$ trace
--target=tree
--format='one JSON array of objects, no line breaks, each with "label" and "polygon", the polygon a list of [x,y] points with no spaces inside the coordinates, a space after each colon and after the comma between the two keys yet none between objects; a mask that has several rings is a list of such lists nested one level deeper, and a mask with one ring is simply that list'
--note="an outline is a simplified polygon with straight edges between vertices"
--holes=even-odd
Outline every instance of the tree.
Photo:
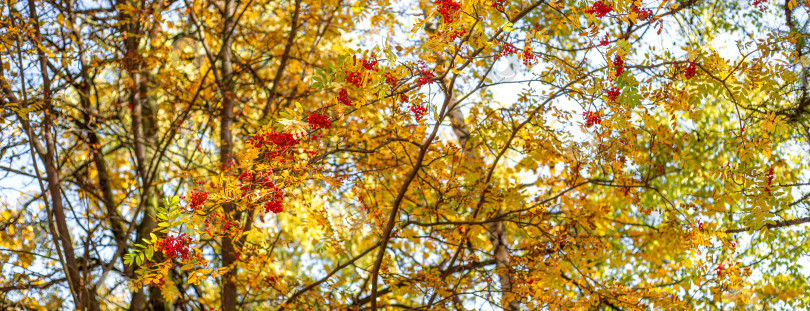
[{"label": "tree", "polygon": [[3,205],[1,304],[8,307],[102,309],[427,309],[594,310],[807,308],[805,259],[808,185],[807,25],[810,5],[796,3],[679,1],[453,1],[260,1],[76,3],[32,0],[25,3],[4,2],[2,76],[4,184],[31,183],[3,191],[6,196],[28,188],[19,205]]}]

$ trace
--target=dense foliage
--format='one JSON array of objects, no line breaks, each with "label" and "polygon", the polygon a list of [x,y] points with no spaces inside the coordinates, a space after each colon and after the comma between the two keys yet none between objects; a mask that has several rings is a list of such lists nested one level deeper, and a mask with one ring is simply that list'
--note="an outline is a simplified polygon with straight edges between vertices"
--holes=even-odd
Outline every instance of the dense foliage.
[{"label": "dense foliage", "polygon": [[0,260],[0,309],[161,310],[358,310],[362,309],[535,310],[794,310],[810,307],[810,241],[804,233],[810,220],[810,101],[808,89],[810,2],[671,0],[303,0],[129,1],[5,0],[0,3]]}]

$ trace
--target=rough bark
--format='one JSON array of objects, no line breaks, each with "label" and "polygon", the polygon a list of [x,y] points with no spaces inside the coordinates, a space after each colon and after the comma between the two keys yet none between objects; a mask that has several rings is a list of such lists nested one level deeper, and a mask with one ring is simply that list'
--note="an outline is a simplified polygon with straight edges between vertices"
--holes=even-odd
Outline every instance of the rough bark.
[{"label": "rough bark", "polygon": [[[220,113],[220,160],[223,170],[228,170],[233,160],[233,134],[231,130],[234,119],[234,111],[233,88],[234,87],[232,53],[233,36],[232,34],[235,23],[236,0],[225,0],[225,6],[223,19],[221,60],[222,96],[222,105]],[[232,269],[223,275],[221,293],[222,311],[232,311],[236,309],[237,299],[236,269]],[[229,268],[236,260],[236,249],[233,240],[227,236],[222,238],[222,265]],[[226,214],[237,220],[241,219],[241,214],[233,204],[225,204],[223,207]]]}]

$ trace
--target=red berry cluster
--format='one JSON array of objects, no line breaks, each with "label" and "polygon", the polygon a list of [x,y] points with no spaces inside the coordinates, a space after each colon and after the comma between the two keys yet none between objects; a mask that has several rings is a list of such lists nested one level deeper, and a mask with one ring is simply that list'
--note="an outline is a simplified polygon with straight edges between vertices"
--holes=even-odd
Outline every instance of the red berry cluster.
[{"label": "red berry cluster", "polygon": [[249,191],[253,189],[254,189],[253,182],[253,176],[252,172],[248,171],[245,171],[237,178],[239,182],[240,188],[243,192]]},{"label": "red berry cluster", "polygon": [[419,71],[420,76],[417,80],[417,87],[420,87],[426,84],[432,84],[433,82],[434,76],[433,72],[426,68],[426,64],[422,61],[420,59],[419,64]]},{"label": "red berry cluster", "polygon": [[212,212],[204,221],[205,225],[205,230],[208,235],[212,237],[214,236],[211,231],[210,226],[219,226],[221,229],[221,231],[227,231],[230,227],[234,225],[234,223],[227,219],[222,215],[216,212]]},{"label": "red berry cluster", "polygon": [[615,102],[618,98],[620,96],[621,92],[618,88],[614,87],[612,87],[608,90],[607,91],[607,95],[610,101]]},{"label": "red berry cluster", "polygon": [[270,132],[268,133],[260,134],[255,136],[247,142],[251,144],[256,148],[260,148],[264,146],[271,150],[265,154],[265,158],[272,159],[281,156],[292,148],[300,143],[300,139],[296,139],[291,133],[282,133]]},{"label": "red berry cluster", "polygon": [[438,10],[443,19],[446,23],[452,23],[455,19],[458,12],[461,8],[460,4],[452,0],[436,0],[435,2],[438,6]]},{"label": "red berry cluster", "polygon": [[718,276],[722,274],[722,272],[724,269],[723,264],[719,264],[721,265],[718,265],[715,269]]},{"label": "red berry cluster", "polygon": [[606,31],[604,38],[600,40],[599,45],[600,46],[604,46],[608,44],[609,42],[609,35]]},{"label": "red berry cluster", "polygon": [[654,17],[654,16],[651,9],[635,7],[633,7],[633,12],[635,12],[637,16],[637,20],[642,21],[652,21]]},{"label": "red berry cluster", "polygon": [[275,184],[273,182],[271,173],[266,173],[260,172],[255,175],[249,171],[245,171],[238,177],[240,188],[243,192],[250,191],[257,189],[265,189],[276,190]]},{"label": "red berry cluster", "polygon": [[350,106],[352,105],[352,103],[350,99],[348,98],[348,94],[346,90],[345,89],[341,89],[339,92],[337,99],[340,102],[345,105]]},{"label": "red berry cluster", "polygon": [[265,202],[263,206],[266,213],[271,211],[275,213],[279,213],[283,211],[282,206],[282,202],[284,198],[285,194],[283,189],[279,188],[272,184],[264,189],[271,190],[265,195],[271,196],[271,201]]},{"label": "red berry cluster", "polygon": [[529,67],[533,66],[537,61],[536,57],[532,52],[532,51],[531,47],[528,47],[528,46],[524,48],[523,53],[523,64]]},{"label": "red berry cluster", "polygon": [[758,8],[761,12],[764,12],[767,8],[767,0],[755,0],[752,4],[753,6]]},{"label": "red berry cluster", "polygon": [[612,6],[608,4],[603,3],[601,0],[597,0],[599,1],[594,2],[591,7],[585,10],[584,12],[590,14],[594,14],[596,17],[601,18],[605,16],[610,12],[613,10]]},{"label": "red berry cluster", "polygon": [[505,1],[507,0],[494,0],[491,6],[492,7],[499,11],[504,11]]},{"label": "red berry cluster", "polygon": [[503,48],[502,54],[508,56],[512,55],[517,53],[517,49],[514,45],[510,44],[506,44]]},{"label": "red berry cluster", "polygon": [[614,69],[615,67],[616,77],[618,77],[622,75],[624,71],[624,61],[621,56],[617,54],[614,58],[613,63]]},{"label": "red berry cluster", "polygon": [[332,126],[331,122],[328,117],[322,114],[314,113],[310,113],[308,117],[307,116],[307,120],[311,128],[315,129],[320,128],[324,129],[328,129]]},{"label": "red berry cluster", "polygon": [[207,200],[208,194],[206,191],[193,191],[189,196],[187,201],[188,205],[187,204],[188,209],[192,211],[196,211],[203,208],[206,200]]},{"label": "red berry cluster", "polygon": [[[364,59],[362,60],[361,60],[363,67],[367,70],[369,70],[376,71],[375,65],[376,66],[378,62],[379,61],[375,60],[370,61],[365,59]],[[372,58],[376,55],[372,54],[371,55]]]},{"label": "red berry cluster", "polygon": [[362,87],[363,80],[362,73],[360,72],[354,72],[344,71],[345,74],[346,72],[345,81],[355,86],[356,87]]},{"label": "red berry cluster", "polygon": [[159,240],[156,244],[157,250],[162,251],[167,258],[175,259],[179,257],[183,260],[189,260],[189,244],[191,243],[192,239],[184,233],[176,236],[169,235],[163,239]]},{"label": "red berry cluster", "polygon": [[387,72],[386,74],[385,72],[385,80],[388,85],[392,88],[395,88],[397,84],[397,80],[391,72]]},{"label": "red berry cluster", "polygon": [[413,113],[416,120],[419,121],[424,118],[427,112],[427,108],[421,105],[419,105],[411,104],[410,109]]},{"label": "red berry cluster", "polygon": [[601,124],[601,117],[598,113],[588,112],[584,112],[583,115],[586,121],[586,127],[590,127],[597,124]]},{"label": "red berry cluster", "polygon": [[281,212],[283,211],[282,202],[279,200],[272,200],[272,201],[265,202],[263,206],[265,210],[264,212],[265,214],[272,211],[272,212],[276,214]]},{"label": "red berry cluster", "polygon": [[768,178],[767,183],[768,181],[768,185],[771,185],[774,177],[774,169],[775,168],[771,167],[766,175]]},{"label": "red berry cluster", "polygon": [[688,79],[690,79],[696,75],[696,63],[694,62],[689,62],[684,71],[684,77]]},{"label": "red berry cluster", "polygon": [[467,30],[463,28],[462,28],[458,30],[454,30],[450,35],[450,40],[454,40],[459,37],[463,37],[466,34]]},{"label": "red berry cluster", "polygon": [[297,145],[299,142],[299,140],[295,139],[293,135],[289,133],[283,133],[269,132],[267,133],[259,134],[248,140],[248,143],[252,144],[255,148],[259,148],[265,145],[273,145],[279,148],[285,149]]}]

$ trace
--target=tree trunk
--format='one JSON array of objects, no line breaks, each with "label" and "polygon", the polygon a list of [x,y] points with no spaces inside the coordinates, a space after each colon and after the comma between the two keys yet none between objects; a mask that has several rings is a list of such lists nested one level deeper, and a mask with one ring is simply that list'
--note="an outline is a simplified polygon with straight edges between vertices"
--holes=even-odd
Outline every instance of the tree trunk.
[{"label": "tree trunk", "polygon": [[[225,6],[223,23],[221,60],[222,96],[223,101],[220,113],[221,122],[220,127],[220,161],[223,171],[227,171],[231,165],[233,160],[233,137],[231,129],[234,120],[233,79],[232,47],[235,22],[234,18],[236,7],[236,0],[225,0]],[[228,271],[223,276],[221,291],[222,310],[231,311],[236,309],[237,299],[236,268]],[[222,238],[222,263],[224,267],[230,267],[236,260],[236,251],[233,240],[227,236]],[[225,204],[223,208],[226,215],[230,215],[232,219],[237,220],[241,219],[241,214],[233,204]]]}]

